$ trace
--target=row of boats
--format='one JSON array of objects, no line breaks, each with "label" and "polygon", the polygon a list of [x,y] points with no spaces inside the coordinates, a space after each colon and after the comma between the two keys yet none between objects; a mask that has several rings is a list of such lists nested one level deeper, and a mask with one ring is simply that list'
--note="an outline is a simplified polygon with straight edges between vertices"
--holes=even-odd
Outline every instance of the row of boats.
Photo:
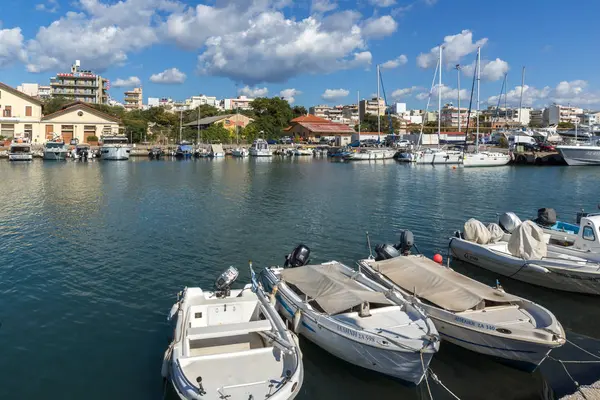
[{"label": "row of boats", "polygon": [[[44,160],[60,161],[69,158],[77,160],[87,160],[93,158],[101,158],[107,160],[125,160],[129,159],[131,148],[125,136],[105,136],[102,145],[98,151],[92,150],[90,145],[85,143],[80,144],[76,142],[72,143],[72,149],[63,141],[57,138],[44,144],[41,155]],[[33,161],[34,153],[31,142],[27,139],[16,139],[11,142],[8,153],[8,157],[9,161]]]},{"label": "row of boats", "polygon": [[[353,268],[340,262],[310,263],[310,248],[300,245],[286,257],[284,266],[267,267],[255,275],[250,262],[251,282],[239,290],[231,290],[239,272],[231,266],[216,280],[214,292],[185,287],[167,318],[174,323],[173,340],[164,355],[162,373],[182,399],[291,399],[297,395],[304,378],[301,351],[297,335],[301,335],[333,355],[349,363],[414,384],[426,379],[430,363],[442,342],[446,341],[527,371],[535,370],[553,350],[566,342],[566,333],[553,313],[532,301],[506,292],[499,284],[491,287],[459,273],[443,264],[439,254],[432,260],[420,254],[412,254],[414,239],[411,231],[402,231],[398,244],[380,244]],[[580,215],[579,225],[554,221],[552,209],[542,209],[535,221],[522,222],[512,213],[503,214],[496,223],[485,225],[471,218],[449,241],[453,257],[512,278],[553,289],[600,295],[600,246],[598,242],[600,215]],[[594,244],[586,243],[594,234]]]}]

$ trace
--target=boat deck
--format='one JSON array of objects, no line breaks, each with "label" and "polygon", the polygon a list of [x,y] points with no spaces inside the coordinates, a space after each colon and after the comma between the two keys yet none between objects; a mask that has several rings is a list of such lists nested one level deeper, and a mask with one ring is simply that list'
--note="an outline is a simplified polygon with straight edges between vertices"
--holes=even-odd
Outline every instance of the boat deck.
[{"label": "boat deck", "polygon": [[457,314],[480,322],[503,326],[510,325],[515,327],[519,327],[523,329],[529,329],[536,326],[535,320],[528,312],[517,305],[511,305],[507,306],[489,307],[483,310],[471,310]]},{"label": "boat deck", "polygon": [[361,317],[355,312],[336,315],[332,317],[344,323],[356,326],[358,328],[368,331],[376,332],[381,329],[394,333],[400,336],[413,338],[418,337],[428,330],[423,320],[414,320],[398,306],[392,306],[370,310],[372,316],[366,317]]}]

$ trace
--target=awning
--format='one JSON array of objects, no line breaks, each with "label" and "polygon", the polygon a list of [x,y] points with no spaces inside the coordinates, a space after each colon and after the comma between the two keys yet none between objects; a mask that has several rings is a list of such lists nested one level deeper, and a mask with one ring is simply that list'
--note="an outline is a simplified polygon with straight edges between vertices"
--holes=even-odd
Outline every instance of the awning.
[{"label": "awning", "polygon": [[505,293],[473,280],[450,269],[443,267],[431,260],[422,256],[402,256],[387,260],[370,262],[371,267],[384,275],[403,289],[429,301],[449,311],[460,312],[472,309],[485,300],[497,303],[507,303],[521,301],[518,297]]},{"label": "awning", "polygon": [[342,312],[366,302],[377,304],[392,304],[383,293],[369,290],[360,284],[345,275],[341,271],[341,264],[335,263],[324,265],[310,265],[301,267],[284,269],[281,273],[283,280],[296,286],[305,294],[309,297],[309,300],[313,300],[326,312],[331,315]]}]

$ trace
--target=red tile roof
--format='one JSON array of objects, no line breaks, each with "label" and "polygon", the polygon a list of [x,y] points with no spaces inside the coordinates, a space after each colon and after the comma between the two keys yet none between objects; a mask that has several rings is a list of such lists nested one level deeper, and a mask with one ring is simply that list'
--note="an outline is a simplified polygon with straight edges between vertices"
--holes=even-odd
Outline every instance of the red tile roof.
[{"label": "red tile roof", "polygon": [[342,124],[334,123],[327,121],[327,123],[299,123],[297,124],[314,133],[331,133],[335,134],[338,133],[342,133],[351,134],[356,132],[352,128],[347,125]]},{"label": "red tile roof", "polygon": [[307,115],[306,115],[295,118],[291,120],[291,123],[332,123],[332,122],[323,118],[321,118],[311,114]]}]

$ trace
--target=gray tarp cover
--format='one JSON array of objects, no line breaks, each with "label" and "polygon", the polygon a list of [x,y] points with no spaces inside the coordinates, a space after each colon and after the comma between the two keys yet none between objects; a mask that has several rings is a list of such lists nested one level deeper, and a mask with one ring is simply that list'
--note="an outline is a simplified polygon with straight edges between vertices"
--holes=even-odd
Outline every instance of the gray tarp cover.
[{"label": "gray tarp cover", "polygon": [[211,151],[214,153],[222,153],[224,152],[222,144],[212,144],[211,147]]},{"label": "gray tarp cover", "polygon": [[521,300],[519,298],[495,289],[466,277],[450,269],[443,267],[429,259],[422,256],[400,256],[392,259],[370,263],[373,269],[380,272],[403,289],[412,293],[416,290],[416,295],[429,301],[448,311],[460,312],[471,309],[484,300],[502,303]]},{"label": "gray tarp cover", "polygon": [[345,275],[340,270],[340,263],[335,264],[319,265],[310,265],[301,267],[284,269],[281,274],[283,280],[292,284],[297,287],[310,298],[315,300],[324,311],[331,315],[347,310],[364,302],[383,304],[391,304],[383,293],[371,291]]},{"label": "gray tarp cover", "polygon": [[543,230],[532,221],[525,221],[513,231],[507,245],[508,250],[513,256],[521,258],[525,260],[530,260],[541,259],[547,255],[547,247],[544,236]]}]

